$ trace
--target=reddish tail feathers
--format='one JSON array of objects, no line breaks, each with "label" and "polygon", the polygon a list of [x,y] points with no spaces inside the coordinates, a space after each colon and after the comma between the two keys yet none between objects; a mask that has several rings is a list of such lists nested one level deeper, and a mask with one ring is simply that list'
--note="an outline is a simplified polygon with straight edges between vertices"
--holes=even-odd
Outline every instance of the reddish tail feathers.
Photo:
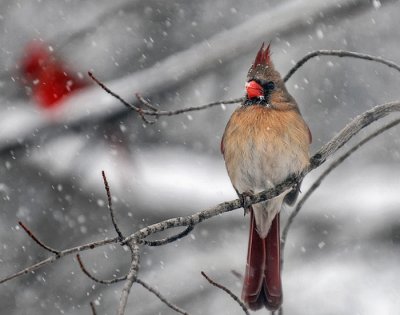
[{"label": "reddish tail feathers", "polygon": [[282,303],[282,290],[280,272],[280,218],[278,213],[274,219],[266,239],[261,239],[257,233],[255,219],[252,211],[250,211],[251,222],[249,240],[247,261],[242,296],[243,301],[247,304],[250,309],[255,310],[259,309],[264,306],[271,310],[278,310]]},{"label": "reddish tail feathers", "polygon": [[74,91],[80,88],[85,87],[88,83],[76,75],[72,74],[65,64],[53,55],[45,44],[35,41],[27,45],[24,55],[21,62],[21,70],[25,83],[32,88],[32,93],[33,97],[38,104],[45,108],[53,107],[62,99]]}]

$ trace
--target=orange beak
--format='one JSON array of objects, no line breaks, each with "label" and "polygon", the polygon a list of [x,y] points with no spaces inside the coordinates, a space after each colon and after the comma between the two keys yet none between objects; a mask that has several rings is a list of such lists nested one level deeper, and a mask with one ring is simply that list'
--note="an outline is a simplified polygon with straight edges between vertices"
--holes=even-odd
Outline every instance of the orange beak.
[{"label": "orange beak", "polygon": [[261,97],[265,96],[264,95],[264,90],[262,86],[256,82],[255,81],[251,81],[246,83],[245,87],[248,98],[251,99]]}]

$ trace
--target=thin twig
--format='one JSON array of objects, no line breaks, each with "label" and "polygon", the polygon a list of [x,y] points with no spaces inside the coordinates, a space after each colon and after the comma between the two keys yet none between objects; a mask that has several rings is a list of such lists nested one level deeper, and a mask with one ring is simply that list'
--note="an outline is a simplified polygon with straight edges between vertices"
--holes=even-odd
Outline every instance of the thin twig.
[{"label": "thin twig", "polygon": [[151,108],[150,110],[146,110],[139,107],[125,100],[120,96],[112,91],[102,82],[94,76],[92,72],[88,72],[89,77],[96,83],[106,92],[118,100],[129,109],[133,110],[143,115],[154,116],[158,117],[161,116],[172,116],[177,115],[188,112],[197,111],[209,108],[220,105],[231,104],[236,104],[242,102],[244,98],[240,98],[222,101],[218,101],[203,105],[195,107],[189,107],[181,109],[171,111],[159,110],[152,105],[147,101],[142,98],[139,94],[136,94],[140,102]]},{"label": "thin twig", "polygon": [[237,302],[241,307],[243,310],[245,314],[249,315],[249,312],[245,304],[230,290],[224,286],[216,282],[211,279],[202,271],[201,273],[204,278],[211,284],[216,287],[224,291],[229,295],[231,296],[233,300]]},{"label": "thin twig", "polygon": [[179,307],[170,302],[159,292],[141,279],[136,279],[136,282],[141,285],[149,291],[155,295],[164,303],[169,307],[174,310],[178,313],[185,315],[189,315],[189,313],[188,313]]},{"label": "thin twig", "polygon": [[[152,124],[156,122],[155,121],[151,121],[146,118],[145,115],[149,115],[149,113],[154,113],[154,111],[143,110],[142,108],[138,107],[131,103],[125,100],[117,94],[112,91],[103,83],[94,76],[92,72],[89,71],[88,74],[90,78],[109,94],[118,100],[124,105],[128,108],[137,112],[138,112],[143,121],[148,124]],[[156,117],[158,116],[160,115],[156,115]]]},{"label": "thin twig", "polygon": [[213,102],[203,105],[195,107],[189,107],[176,110],[172,111],[166,111],[150,112],[146,112],[147,115],[162,116],[172,116],[177,115],[188,112],[197,111],[198,111],[221,105],[242,103],[243,99],[244,98],[235,98],[237,99],[224,100]]},{"label": "thin twig", "polygon": [[112,205],[112,200],[110,188],[104,171],[102,171],[102,175],[105,189],[106,191],[108,202],[108,207],[110,214],[113,226],[118,235],[118,236],[121,241],[125,238],[124,237],[116,222],[115,217],[114,211]]},{"label": "thin twig", "polygon": [[[353,119],[349,124],[345,127],[331,140],[320,149],[310,160],[310,167],[301,174],[290,177],[274,188],[259,193],[247,198],[250,204],[268,200],[279,195],[284,191],[297,185],[299,181],[303,179],[306,174],[324,163],[327,158],[332,155],[363,128],[393,112],[400,111],[400,101],[396,101],[376,106]],[[233,200],[221,203],[212,208],[206,209],[185,217],[178,217],[162,221],[143,228],[125,238],[122,242],[128,242],[134,240],[139,242],[150,235],[172,228],[179,227],[186,227],[190,225],[195,225],[212,217],[241,208],[242,204],[239,199]],[[65,256],[106,245],[120,242],[118,237],[109,239],[105,239],[60,251],[58,255],[54,255],[22,270],[6,277],[0,280],[0,284],[38,269],[55,261]],[[133,276],[137,273],[132,270]]]},{"label": "thin twig", "polygon": [[[135,93],[136,98],[137,98],[140,103],[154,112],[157,112],[158,110],[156,107],[151,104],[138,93]],[[160,116],[155,116],[153,121],[148,119],[147,118],[143,112],[143,110],[141,110],[140,109],[139,114],[144,121],[148,124],[153,124],[157,122],[159,117]]]},{"label": "thin twig", "polygon": [[155,124],[158,120],[158,116],[155,116],[154,120],[151,120],[147,118],[143,112],[144,111],[140,108],[138,112],[143,121],[147,124]]},{"label": "thin twig", "polygon": [[118,100],[128,108],[132,109],[138,112],[142,110],[141,109],[133,104],[126,101],[121,97],[117,94],[112,91],[103,83],[94,76],[92,72],[88,71],[88,74],[91,79],[96,83],[105,91],[112,96]]},{"label": "thin twig", "polygon": [[151,241],[143,240],[142,243],[148,246],[158,246],[165,245],[169,243],[173,242],[188,235],[194,228],[194,226],[192,225],[190,225],[181,232],[177,234],[170,237],[159,240]]},{"label": "thin twig", "polygon": [[[137,278],[135,282],[136,282],[141,285],[149,291],[155,295],[164,303],[172,309],[179,313],[187,315],[189,315],[188,313],[177,306],[170,302],[159,292],[148,284],[142,280]],[[84,274],[90,278],[92,280],[98,283],[109,285],[122,281],[127,280],[127,275],[125,276],[109,280],[102,280],[97,278],[90,273],[84,265],[79,254],[77,254],[76,257],[80,267]]]},{"label": "thin twig", "polygon": [[222,101],[218,101],[199,106],[195,107],[190,107],[176,110],[172,111],[161,111],[159,110],[153,105],[148,101],[143,98],[140,94],[136,93],[135,95],[141,103],[150,108],[151,108],[152,112],[147,111],[143,113],[147,114],[145,115],[164,116],[171,116],[193,111],[197,111],[210,108],[215,106],[229,104],[235,104],[243,102],[244,98],[239,98]]},{"label": "thin twig", "polygon": [[84,265],[82,260],[79,254],[77,254],[76,257],[80,267],[83,273],[87,276],[92,280],[98,283],[108,285],[123,281],[127,279],[127,275],[113,279],[107,280],[102,280],[97,278],[90,273]]},{"label": "thin twig", "polygon": [[36,270],[42,267],[52,263],[61,258],[69,255],[84,251],[93,249],[102,246],[110,244],[114,244],[119,242],[119,240],[117,237],[109,239],[108,238],[78,246],[61,251],[59,253],[49,257],[37,263],[23,269],[0,280],[0,284],[6,282],[23,275],[27,274]]},{"label": "thin twig", "polygon": [[314,182],[299,201],[297,204],[295,209],[293,210],[288,219],[283,230],[281,240],[282,264],[283,266],[283,260],[286,241],[289,230],[294,220],[301,210],[304,204],[309,198],[312,194],[320,185],[325,178],[338,166],[345,160],[366,143],[373,139],[384,132],[400,123],[400,119],[398,119],[380,128],[376,131],[356,144],[333,162],[330,165]]},{"label": "thin twig", "polygon": [[157,110],[159,109],[154,106],[148,101],[144,98],[138,93],[135,93],[135,95],[139,102],[142,103],[142,104],[155,112],[159,111]]},{"label": "thin twig", "polygon": [[20,221],[18,221],[18,223],[31,238],[40,246],[46,250],[56,255],[60,255],[60,252],[48,246],[38,239],[29,228]]},{"label": "thin twig", "polygon": [[380,57],[370,55],[361,53],[347,51],[341,50],[317,50],[311,52],[307,54],[296,63],[283,78],[284,82],[288,81],[295,72],[309,60],[315,57],[320,56],[331,56],[344,57],[348,57],[366,60],[373,61],[383,64],[400,72],[400,66],[393,62]]},{"label": "thin twig", "polygon": [[[149,108],[148,110],[139,107],[125,100],[120,96],[112,91],[102,82],[94,76],[92,72],[88,72],[91,79],[99,85],[102,89],[115,98],[128,108],[137,112],[145,122],[145,123],[152,124],[156,122],[156,120],[151,121],[146,118],[146,115],[158,117],[163,116],[171,116],[193,111],[197,111],[209,108],[214,106],[228,104],[235,104],[243,102],[244,98],[240,98],[223,101],[219,101],[195,107],[191,107],[170,111],[159,110],[153,105],[139,94],[135,94],[140,103]],[[317,50],[309,53],[296,63],[283,78],[284,82],[288,81],[295,72],[309,60],[315,57],[322,56],[326,56],[349,57],[359,59],[374,61],[385,65],[398,71],[400,71],[400,66],[393,62],[380,57],[360,53],[341,50]]]},{"label": "thin twig", "polygon": [[93,303],[91,300],[90,305],[92,311],[92,315],[97,315],[97,314],[94,303]]}]

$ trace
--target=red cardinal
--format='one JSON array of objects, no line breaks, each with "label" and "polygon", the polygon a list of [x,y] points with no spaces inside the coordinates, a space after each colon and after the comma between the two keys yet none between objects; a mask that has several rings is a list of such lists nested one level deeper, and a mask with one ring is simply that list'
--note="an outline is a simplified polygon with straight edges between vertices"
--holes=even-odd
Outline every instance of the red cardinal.
[{"label": "red cardinal", "polygon": [[[249,70],[246,86],[246,96],[242,106],[235,110],[227,125],[222,139],[221,148],[225,161],[228,174],[235,189],[241,198],[247,194],[254,194],[271,188],[285,180],[288,176],[302,172],[309,165],[309,145],[311,141],[311,134],[301,115],[298,107],[293,97],[289,94],[279,73],[275,70],[270,57],[270,47],[264,48],[264,43],[256,56],[254,63]],[[291,205],[297,197],[299,190],[287,190],[280,195],[268,201],[249,206],[245,211],[250,213],[250,232],[248,249],[247,262],[242,293],[242,298],[251,310],[255,310],[264,306],[271,310],[278,310],[282,303],[282,289],[280,271],[280,224],[279,213],[284,202]]]},{"label": "red cardinal", "polygon": [[56,58],[45,44],[37,41],[34,41],[27,45],[24,55],[21,62],[21,70],[24,80],[32,89],[32,95],[39,105],[46,108],[54,107],[62,99],[74,91],[87,85],[87,82],[72,73],[64,63]]}]

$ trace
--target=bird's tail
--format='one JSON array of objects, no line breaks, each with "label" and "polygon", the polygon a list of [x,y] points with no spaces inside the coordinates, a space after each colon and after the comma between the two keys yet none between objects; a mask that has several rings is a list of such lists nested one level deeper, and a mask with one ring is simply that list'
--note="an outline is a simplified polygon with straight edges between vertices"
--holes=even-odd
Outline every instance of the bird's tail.
[{"label": "bird's tail", "polygon": [[246,268],[242,293],[242,299],[248,306],[251,310],[256,310],[264,306],[271,310],[278,310],[282,303],[282,291],[280,271],[280,218],[278,213],[274,219],[267,235],[265,239],[262,239],[257,232],[255,219],[252,209],[250,215],[251,222],[248,248],[248,252]]}]

